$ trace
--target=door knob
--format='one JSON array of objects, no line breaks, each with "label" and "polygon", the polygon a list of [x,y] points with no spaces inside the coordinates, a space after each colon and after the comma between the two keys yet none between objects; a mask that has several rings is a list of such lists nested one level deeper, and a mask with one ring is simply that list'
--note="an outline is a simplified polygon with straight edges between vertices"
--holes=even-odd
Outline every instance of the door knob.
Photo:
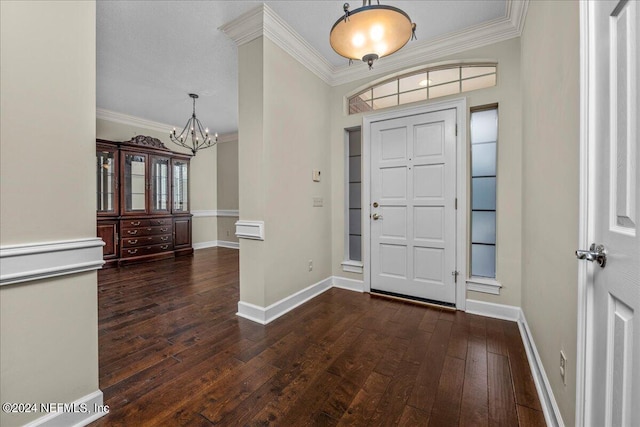
[{"label": "door knob", "polygon": [[605,248],[602,244],[597,245],[593,243],[588,250],[576,250],[575,254],[576,254],[577,259],[590,261],[591,262],[597,262],[603,269],[606,265],[607,257],[607,253]]},{"label": "door knob", "polygon": [[382,219],[382,215],[377,214],[379,213],[375,213],[372,215],[372,219],[375,220]]}]

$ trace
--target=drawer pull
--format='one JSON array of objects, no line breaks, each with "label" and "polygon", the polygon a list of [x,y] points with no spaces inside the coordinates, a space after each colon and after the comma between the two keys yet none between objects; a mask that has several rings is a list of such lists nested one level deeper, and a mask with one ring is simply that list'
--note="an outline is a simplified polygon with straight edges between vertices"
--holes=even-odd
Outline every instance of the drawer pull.
[{"label": "drawer pull", "polygon": [[131,254],[136,254],[138,250],[139,249],[134,249],[132,250],[128,250],[128,253]]},{"label": "drawer pull", "polygon": [[164,232],[168,231],[168,228],[161,228],[160,231]]},{"label": "drawer pull", "polygon": [[147,231],[151,231],[152,229],[153,228],[149,227],[148,226]]},{"label": "drawer pull", "polygon": [[162,244],[161,249],[165,250],[170,246],[168,245],[163,245]]},{"label": "drawer pull", "polygon": [[129,223],[133,226],[138,226],[142,223],[139,221],[133,222],[133,221]]},{"label": "drawer pull", "polygon": [[155,223],[157,225],[161,225],[165,224],[165,221],[161,220],[156,220]]},{"label": "drawer pull", "polygon": [[137,244],[138,242],[138,240],[136,239],[134,240],[129,240],[129,244]]},{"label": "drawer pull", "polygon": [[132,235],[136,235],[138,232],[138,230],[128,230],[128,232],[127,230],[128,234]]},{"label": "drawer pull", "polygon": [[163,241],[168,241],[169,236],[163,236],[165,237],[161,237],[160,240]]}]

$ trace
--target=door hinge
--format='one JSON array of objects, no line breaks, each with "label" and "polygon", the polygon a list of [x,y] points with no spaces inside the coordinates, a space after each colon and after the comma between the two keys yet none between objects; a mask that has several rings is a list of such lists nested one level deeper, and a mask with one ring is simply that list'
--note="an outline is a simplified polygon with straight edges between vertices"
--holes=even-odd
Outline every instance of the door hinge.
[{"label": "door hinge", "polygon": [[458,136],[458,126],[456,123],[455,128],[455,136]]},{"label": "door hinge", "polygon": [[454,277],[454,283],[457,283],[457,278],[459,274],[460,273],[456,270],[457,271],[453,271],[452,274]]},{"label": "door hinge", "polygon": [[458,208],[458,198],[455,198],[455,210],[459,209]]}]

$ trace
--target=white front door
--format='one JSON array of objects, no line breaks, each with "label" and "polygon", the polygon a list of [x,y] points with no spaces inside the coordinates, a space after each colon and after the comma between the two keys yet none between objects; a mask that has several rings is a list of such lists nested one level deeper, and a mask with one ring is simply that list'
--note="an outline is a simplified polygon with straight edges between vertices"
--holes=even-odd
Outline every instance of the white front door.
[{"label": "white front door", "polygon": [[371,147],[371,193],[370,197],[371,269],[371,290],[441,302],[455,304],[456,292],[453,273],[456,269],[456,217],[455,213],[456,193],[456,109],[449,109],[371,123],[370,133]]},{"label": "white front door", "polygon": [[634,1],[587,2],[590,30],[590,69],[592,82],[588,94],[590,101],[589,119],[593,127],[589,132],[592,163],[592,230],[593,242],[604,247],[608,253],[604,269],[596,262],[591,263],[587,288],[592,297],[590,310],[587,311],[587,379],[586,424],[596,426],[640,426],[640,150],[638,146],[639,131],[638,127],[640,76],[639,3]]}]

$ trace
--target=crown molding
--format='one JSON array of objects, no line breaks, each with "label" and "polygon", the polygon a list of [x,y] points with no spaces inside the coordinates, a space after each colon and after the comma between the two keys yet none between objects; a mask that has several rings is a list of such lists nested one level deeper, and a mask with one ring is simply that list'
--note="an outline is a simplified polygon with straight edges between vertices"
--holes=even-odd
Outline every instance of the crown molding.
[{"label": "crown molding", "polygon": [[223,32],[239,46],[243,45],[253,40],[263,36],[264,17],[266,5],[263,4],[246,12],[229,22],[219,27],[218,30]]},{"label": "crown molding", "polygon": [[331,83],[334,67],[312,46],[270,8],[265,3],[241,15],[237,18],[218,28],[240,46],[260,37],[266,37],[288,53],[327,84]]},{"label": "crown molding", "polygon": [[434,40],[417,43],[377,62],[373,71],[369,72],[365,63],[336,67],[328,61],[270,8],[263,4],[218,28],[240,46],[262,36],[268,38],[328,84],[334,86],[352,82],[367,76],[373,77],[425,63],[439,58],[517,37],[522,34],[529,0],[507,0],[506,15],[486,23],[444,36]]},{"label": "crown molding", "polygon": [[[99,108],[96,108],[96,118],[117,123],[160,132],[168,134],[175,128],[170,125],[145,119],[138,117]],[[238,140],[238,132],[231,132],[233,133],[222,134],[218,136],[218,143],[234,142]]]},{"label": "crown molding", "polygon": [[172,131],[173,127],[166,124],[148,120],[134,116],[129,115],[108,110],[100,108],[96,108],[96,118],[117,123],[143,128],[168,134]]},{"label": "crown molding", "polygon": [[271,9],[265,5],[264,8],[265,24],[264,32],[267,37],[292,56],[326,83],[330,85],[334,69],[331,63]]},{"label": "crown molding", "polygon": [[523,32],[526,19],[526,15],[528,8],[529,0],[507,0],[507,15],[518,32],[519,37]]},{"label": "crown molding", "polygon": [[218,136],[218,143],[237,142],[238,140],[238,134],[239,133],[235,132],[233,133],[223,134]]}]

